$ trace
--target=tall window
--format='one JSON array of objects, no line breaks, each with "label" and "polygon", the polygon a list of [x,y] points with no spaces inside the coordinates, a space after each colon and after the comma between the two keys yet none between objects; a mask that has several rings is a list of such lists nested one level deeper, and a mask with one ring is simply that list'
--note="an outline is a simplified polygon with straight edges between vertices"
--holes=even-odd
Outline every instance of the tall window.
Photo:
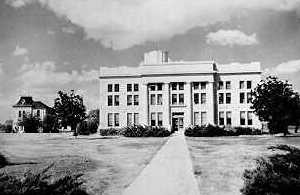
[{"label": "tall window", "polygon": [[162,112],[158,112],[157,114],[158,118],[158,126],[162,126],[163,124],[163,113]]},{"label": "tall window", "polygon": [[114,90],[115,92],[119,92],[119,84],[115,84],[114,86]]},{"label": "tall window", "polygon": [[201,104],[206,104],[206,93],[201,93]]},{"label": "tall window", "polygon": [[40,110],[37,110],[37,117],[40,117]]},{"label": "tall window", "polygon": [[240,93],[240,102],[241,104],[245,103],[245,93]]},{"label": "tall window", "polygon": [[151,85],[150,85],[149,89],[150,87],[150,91],[155,91],[155,85],[153,84]]},{"label": "tall window", "polygon": [[247,81],[247,89],[251,89],[252,87],[252,82],[251,81]]},{"label": "tall window", "polygon": [[150,97],[150,103],[151,105],[155,105],[155,94],[151,94]]},{"label": "tall window", "polygon": [[179,90],[184,90],[184,83],[180,82],[179,85]]},{"label": "tall window", "polygon": [[224,104],[224,94],[223,93],[219,93],[219,104]]},{"label": "tall window", "polygon": [[172,104],[177,104],[177,94],[172,94]]},{"label": "tall window", "polygon": [[19,111],[19,117],[22,117],[22,111]]},{"label": "tall window", "polygon": [[194,104],[199,104],[199,93],[194,93]]},{"label": "tall window", "polygon": [[134,84],[134,91],[139,91],[139,85],[138,84]]},{"label": "tall window", "polygon": [[179,104],[184,104],[184,94],[179,94]]},{"label": "tall window", "polygon": [[151,115],[151,126],[155,126],[156,124],[155,113],[151,113],[150,117]]},{"label": "tall window", "polygon": [[219,125],[224,125],[224,112],[222,111],[223,112],[219,112]]},{"label": "tall window", "polygon": [[205,125],[207,122],[207,112],[201,112],[201,125]]},{"label": "tall window", "polygon": [[245,82],[244,81],[240,81],[239,86],[240,89],[244,89],[245,85]]},{"label": "tall window", "polygon": [[231,89],[231,82],[230,81],[226,81],[226,89]]},{"label": "tall window", "polygon": [[224,85],[223,81],[219,81],[218,86],[219,91],[220,90],[224,89]]},{"label": "tall window", "polygon": [[171,86],[172,91],[173,90],[177,90],[177,83],[172,83]]},{"label": "tall window", "polygon": [[134,105],[139,105],[139,96],[138,95],[134,95]]},{"label": "tall window", "polygon": [[115,106],[119,106],[119,95],[115,95],[114,98],[114,104]]},{"label": "tall window", "polygon": [[127,113],[127,126],[132,126],[133,122],[132,124],[132,113]]},{"label": "tall window", "polygon": [[247,114],[247,121],[248,119],[247,123],[248,121],[248,125],[253,125],[253,112],[249,111]]},{"label": "tall window", "polygon": [[193,84],[194,90],[198,90],[199,88],[199,82],[194,82]]},{"label": "tall window", "polygon": [[112,113],[108,113],[108,124],[107,122],[108,126],[113,126],[113,114]]},{"label": "tall window", "polygon": [[137,125],[139,124],[139,113],[134,113],[134,124]]},{"label": "tall window", "polygon": [[194,112],[194,125],[199,125],[200,123],[199,112]]},{"label": "tall window", "polygon": [[132,105],[132,95],[127,95],[127,104],[128,106]]},{"label": "tall window", "polygon": [[240,114],[240,125],[245,125],[246,121],[246,112],[245,111],[241,111]]},{"label": "tall window", "polygon": [[231,104],[231,93],[226,93],[226,104]]},{"label": "tall window", "polygon": [[251,103],[252,99],[252,96],[250,92],[248,92],[247,95],[247,103]]},{"label": "tall window", "polygon": [[114,96],[110,95],[108,97],[108,106],[112,106],[113,104],[113,97]]},{"label": "tall window", "polygon": [[207,89],[206,88],[206,82],[202,82],[200,83],[201,85],[201,90]]},{"label": "tall window", "polygon": [[229,110],[227,113],[226,111],[226,125],[232,125],[232,114]]},{"label": "tall window", "polygon": [[160,91],[162,90],[162,83],[158,83],[157,86],[157,90]]},{"label": "tall window", "polygon": [[162,105],[163,103],[162,98],[162,94],[157,94],[157,105]]},{"label": "tall window", "polygon": [[119,126],[119,113],[116,113],[115,112],[114,117],[115,126]]},{"label": "tall window", "polygon": [[127,84],[127,92],[131,92],[132,90],[132,84]]},{"label": "tall window", "polygon": [[112,92],[113,89],[113,85],[112,84],[108,84],[108,92]]},{"label": "tall window", "polygon": [[23,117],[25,117],[26,113],[23,109]]}]

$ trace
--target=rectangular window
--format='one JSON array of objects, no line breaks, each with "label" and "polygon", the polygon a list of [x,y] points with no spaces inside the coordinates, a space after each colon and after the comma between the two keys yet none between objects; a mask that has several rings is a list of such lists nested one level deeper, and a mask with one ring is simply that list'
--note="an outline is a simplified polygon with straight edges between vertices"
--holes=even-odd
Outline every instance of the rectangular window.
[{"label": "rectangular window", "polygon": [[115,92],[119,92],[119,84],[115,84],[114,86],[114,90]]},{"label": "rectangular window", "polygon": [[127,95],[127,105],[130,106],[132,105],[132,95]]},{"label": "rectangular window", "polygon": [[179,104],[184,104],[184,94],[179,94]]},{"label": "rectangular window", "polygon": [[133,125],[132,120],[132,113],[127,113],[127,126],[132,126]]},{"label": "rectangular window", "polygon": [[247,103],[251,103],[252,99],[252,96],[250,92],[248,92],[247,95]]},{"label": "rectangular window", "polygon": [[220,90],[224,89],[224,85],[223,81],[219,81],[218,86],[219,91]]},{"label": "rectangular window", "polygon": [[22,113],[23,112],[19,111],[19,117],[22,117]]},{"label": "rectangular window", "polygon": [[239,87],[240,89],[244,89],[245,85],[245,82],[244,81],[240,81],[239,83]]},{"label": "rectangular window", "polygon": [[226,81],[226,89],[231,89],[231,82],[230,81]]},{"label": "rectangular window", "polygon": [[199,104],[199,93],[194,93],[194,104]]},{"label": "rectangular window", "polygon": [[108,123],[107,121],[108,126],[113,126],[113,114],[112,113],[108,113]]},{"label": "rectangular window", "polygon": [[206,104],[206,93],[201,93],[201,104]]},{"label": "rectangular window", "polygon": [[155,94],[151,94],[150,97],[150,103],[151,105],[155,105]]},{"label": "rectangular window", "polygon": [[251,89],[252,87],[252,82],[251,81],[247,81],[247,89]]},{"label": "rectangular window", "polygon": [[184,83],[180,82],[182,83],[179,83],[179,90],[184,90]]},{"label": "rectangular window", "polygon": [[226,93],[226,104],[231,104],[231,93]]},{"label": "rectangular window", "polygon": [[150,91],[155,91],[155,85],[150,85]]},{"label": "rectangular window", "polygon": [[199,114],[199,112],[194,112],[194,125],[200,125]]},{"label": "rectangular window", "polygon": [[245,93],[240,93],[240,102],[241,104],[245,103]]},{"label": "rectangular window", "polygon": [[249,126],[253,125],[253,112],[248,112],[247,114],[247,118],[248,122],[247,120],[248,124],[249,125],[251,125]]},{"label": "rectangular window", "polygon": [[138,84],[134,84],[134,91],[139,91],[139,85]]},{"label": "rectangular window", "polygon": [[162,83],[158,83],[157,85],[157,89],[158,91],[162,91]]},{"label": "rectangular window", "polygon": [[231,126],[232,124],[232,114],[229,110],[227,113],[226,111],[226,125],[227,125]]},{"label": "rectangular window", "polygon": [[194,82],[193,84],[194,90],[198,90],[199,88],[199,82]]},{"label": "rectangular window", "polygon": [[157,113],[158,117],[158,126],[162,126],[163,124],[163,113],[161,112],[159,112]]},{"label": "rectangular window", "polygon": [[224,112],[219,112],[219,125],[224,125]]},{"label": "rectangular window", "polygon": [[40,117],[40,110],[37,110],[37,117]]},{"label": "rectangular window", "polygon": [[113,85],[112,84],[108,84],[108,92],[112,92],[113,89]]},{"label": "rectangular window", "polygon": [[119,95],[115,95],[114,98],[114,104],[115,106],[119,106]]},{"label": "rectangular window", "polygon": [[201,82],[201,90],[205,90],[206,88],[206,82]]},{"label": "rectangular window", "polygon": [[119,126],[119,113],[116,113],[115,112],[114,117],[115,126]]},{"label": "rectangular window", "polygon": [[139,96],[138,95],[134,95],[134,105],[139,105]]},{"label": "rectangular window", "polygon": [[219,93],[219,104],[224,104],[224,94],[223,93]]},{"label": "rectangular window", "polygon": [[156,124],[155,113],[151,113],[151,126],[156,126]]},{"label": "rectangular window", "polygon": [[162,98],[162,94],[157,94],[157,105],[162,105],[163,103]]},{"label": "rectangular window", "polygon": [[203,125],[207,124],[207,112],[201,112],[201,125]]},{"label": "rectangular window", "polygon": [[240,125],[245,125],[246,119],[246,112],[245,111],[241,111],[240,114]]},{"label": "rectangular window", "polygon": [[172,94],[172,104],[177,104],[177,94]]},{"label": "rectangular window", "polygon": [[172,83],[171,86],[172,90],[177,90],[177,83]]},{"label": "rectangular window", "polygon": [[127,84],[127,92],[131,92],[132,90],[132,84]]},{"label": "rectangular window", "polygon": [[139,124],[139,113],[134,113],[134,124],[137,125]]},{"label": "rectangular window", "polygon": [[108,106],[112,106],[113,104],[113,97],[114,96],[110,95],[108,97]]},{"label": "rectangular window", "polygon": [[26,113],[23,109],[23,117],[27,116],[26,115]]}]

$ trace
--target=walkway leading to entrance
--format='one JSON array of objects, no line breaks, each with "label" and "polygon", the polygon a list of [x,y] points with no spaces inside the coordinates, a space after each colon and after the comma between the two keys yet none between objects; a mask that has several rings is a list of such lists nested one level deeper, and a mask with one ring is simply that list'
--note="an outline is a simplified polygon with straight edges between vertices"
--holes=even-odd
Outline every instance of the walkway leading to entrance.
[{"label": "walkway leading to entrance", "polygon": [[152,160],[145,168],[141,173],[129,187],[125,189],[123,195],[190,195],[199,195],[199,191],[197,182],[194,176],[193,171],[192,164],[189,153],[183,133],[184,132],[178,132],[168,140],[168,142],[160,149],[156,155]]}]

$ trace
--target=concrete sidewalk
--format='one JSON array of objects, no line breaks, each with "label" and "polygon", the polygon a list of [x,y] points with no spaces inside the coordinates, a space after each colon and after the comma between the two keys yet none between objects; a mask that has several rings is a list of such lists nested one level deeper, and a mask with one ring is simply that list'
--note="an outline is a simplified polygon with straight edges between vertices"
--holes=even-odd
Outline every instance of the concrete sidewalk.
[{"label": "concrete sidewalk", "polygon": [[194,176],[193,171],[192,164],[189,153],[183,133],[184,132],[179,132],[171,137],[165,145],[160,149],[156,155],[152,160],[135,180],[134,182],[125,189],[123,195],[199,195],[199,191],[197,182]]}]

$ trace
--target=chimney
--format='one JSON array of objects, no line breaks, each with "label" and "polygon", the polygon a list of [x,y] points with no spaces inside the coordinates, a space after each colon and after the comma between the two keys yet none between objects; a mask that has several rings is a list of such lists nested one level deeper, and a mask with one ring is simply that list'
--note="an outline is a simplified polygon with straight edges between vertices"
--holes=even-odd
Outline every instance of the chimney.
[{"label": "chimney", "polygon": [[144,64],[159,64],[168,63],[168,52],[166,51],[159,50],[155,50],[153,51],[149,51],[151,52],[144,53]]}]

